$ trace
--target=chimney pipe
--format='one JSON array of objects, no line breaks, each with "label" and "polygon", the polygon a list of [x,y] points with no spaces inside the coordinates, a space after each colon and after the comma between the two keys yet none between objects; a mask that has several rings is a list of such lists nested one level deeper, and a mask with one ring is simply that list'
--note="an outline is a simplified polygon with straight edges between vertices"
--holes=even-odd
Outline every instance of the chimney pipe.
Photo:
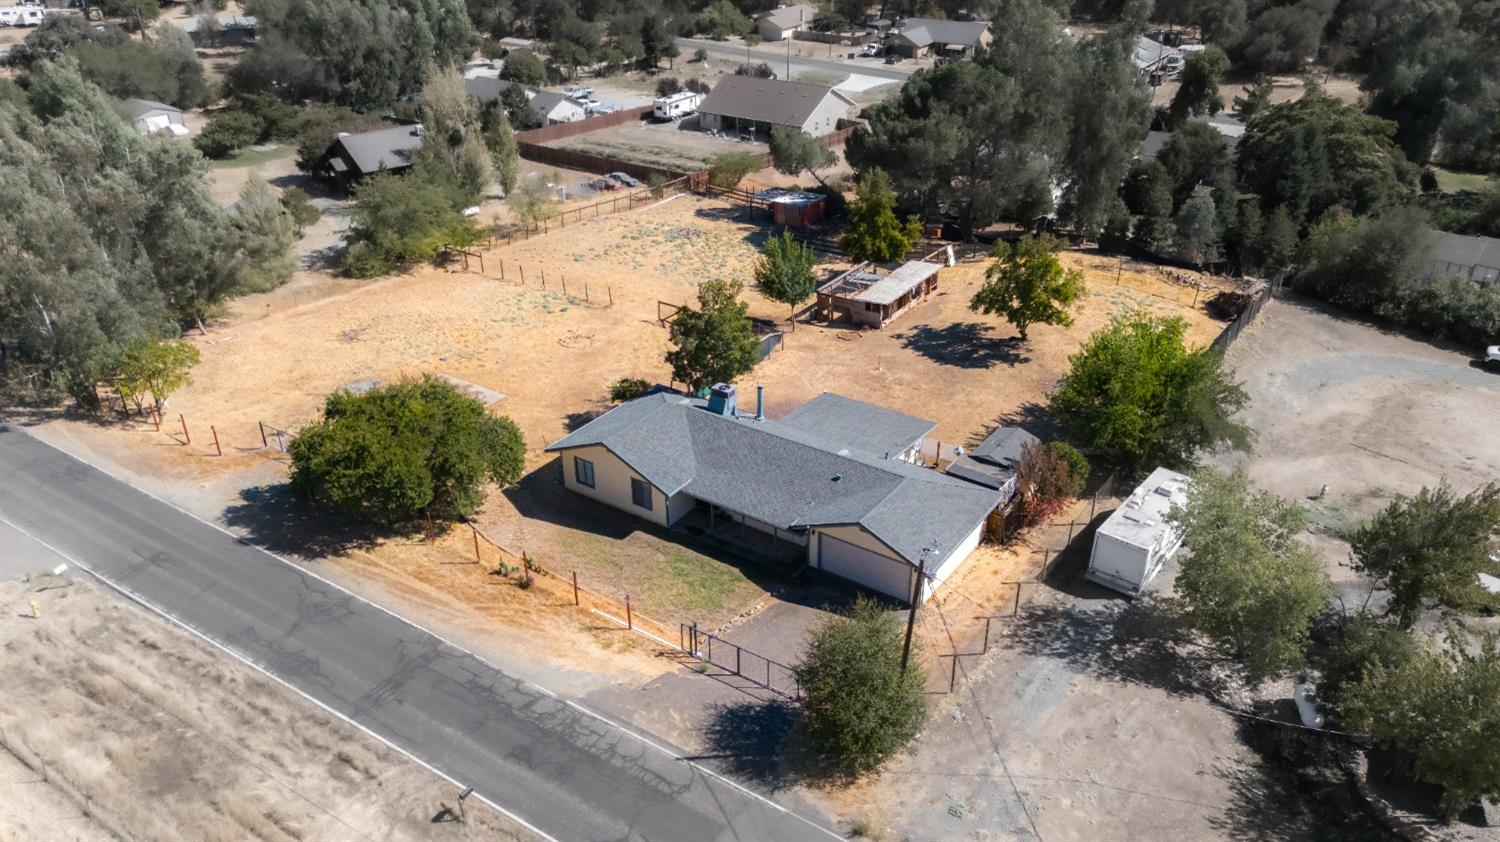
[{"label": "chimney pipe", "polygon": [[760,421],[764,421],[764,388],[763,384],[757,384],[757,399],[755,420]]}]

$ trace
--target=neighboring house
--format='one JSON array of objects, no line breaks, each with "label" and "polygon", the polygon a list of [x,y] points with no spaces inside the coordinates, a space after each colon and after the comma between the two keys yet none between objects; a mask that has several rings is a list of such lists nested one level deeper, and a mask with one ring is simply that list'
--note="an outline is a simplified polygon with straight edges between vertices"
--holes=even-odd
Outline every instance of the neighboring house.
[{"label": "neighboring house", "polygon": [[999,491],[1002,496],[1002,505],[1009,503],[1016,493],[1017,472],[1023,452],[1029,446],[1040,443],[1039,439],[1022,428],[1012,427],[999,427],[969,452],[958,457],[946,469],[948,474]]},{"label": "neighboring house", "polygon": [[[534,111],[543,125],[572,122],[584,119],[587,115],[586,107],[562,94],[528,87],[523,87]],[[471,96],[486,104],[498,101],[503,90],[515,83],[490,76],[478,76],[465,79],[465,90]]]},{"label": "neighboring house", "polygon": [[897,23],[898,29],[890,34],[887,44],[890,51],[908,58],[915,58],[925,55],[933,55],[943,57],[960,57],[971,56],[979,48],[990,44],[993,39],[988,22],[978,21],[973,22],[916,18],[910,18]]},{"label": "neighboring house", "polygon": [[163,134],[180,137],[188,134],[182,110],[173,106],[158,102],[134,98],[122,101],[120,108],[137,132],[144,136]]},{"label": "neighboring house", "polygon": [[1429,235],[1432,245],[1433,265],[1431,274],[1435,277],[1453,275],[1467,278],[1482,286],[1500,283],[1500,239],[1460,235],[1434,230]]},{"label": "neighboring house", "polygon": [[[1233,165],[1237,156],[1238,144],[1245,131],[1245,124],[1237,118],[1223,113],[1218,115],[1190,117],[1190,121],[1205,123],[1218,131],[1223,141],[1228,157],[1229,165]],[[1171,139],[1172,133],[1163,131],[1149,131],[1144,139],[1136,157],[1145,162],[1155,161]]]},{"label": "neighboring house", "polygon": [[831,279],[816,290],[816,306],[821,316],[830,321],[843,318],[855,325],[882,328],[911,305],[936,291],[941,264],[923,261],[910,261],[893,270],[886,270],[870,262],[863,263]]},{"label": "neighboring house", "polygon": [[831,88],[812,84],[731,75],[722,77],[699,107],[700,126],[707,130],[768,136],[772,127],[778,125],[794,127],[816,137],[833,132],[855,103],[843,94]]},{"label": "neighboring house", "polygon": [[[226,46],[248,45],[256,41],[258,30],[258,20],[253,16],[243,16],[225,12],[213,15],[218,25],[217,43]],[[204,33],[200,31],[201,16],[171,22],[188,35],[196,45],[212,39],[205,39]]]},{"label": "neighboring house", "polygon": [[918,566],[925,565],[926,581],[917,597],[924,601],[981,542],[988,517],[1000,502],[1000,493],[912,464],[923,440],[936,423],[826,392],[776,422],[737,412],[735,388],[719,383],[706,401],[662,390],[617,406],[546,449],[561,454],[566,488],[664,527],[705,523],[709,531],[726,526],[763,533],[782,547],[805,555],[808,565],[906,602],[913,597]]},{"label": "neighboring house", "polygon": [[516,37],[505,37],[500,39],[496,42],[499,47],[507,53],[514,50],[525,50],[535,52],[537,51],[536,42],[531,39]]},{"label": "neighboring house", "polygon": [[354,134],[341,133],[317,163],[314,172],[347,190],[361,179],[380,171],[399,172],[411,167],[411,158],[423,144],[423,127],[418,123]]},{"label": "neighboring house", "polygon": [[1142,35],[1138,37],[1133,53],[1133,60],[1142,76],[1149,76],[1154,73],[1170,75],[1180,72],[1184,64],[1184,59],[1180,51]]},{"label": "neighboring house", "polygon": [[777,41],[793,37],[793,33],[810,28],[819,10],[814,6],[803,4],[781,6],[759,17],[756,22],[757,31],[764,41]]},{"label": "neighboring house", "polygon": [[1095,535],[1086,578],[1099,584],[1130,596],[1138,596],[1181,546],[1183,536],[1180,528],[1166,517],[1173,508],[1185,505],[1189,478],[1167,468],[1157,468],[1098,529]]}]

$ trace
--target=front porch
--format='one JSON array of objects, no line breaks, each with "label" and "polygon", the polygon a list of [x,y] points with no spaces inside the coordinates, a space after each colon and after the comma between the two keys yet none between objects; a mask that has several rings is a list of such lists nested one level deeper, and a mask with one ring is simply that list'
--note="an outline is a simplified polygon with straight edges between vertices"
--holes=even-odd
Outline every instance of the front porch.
[{"label": "front porch", "polygon": [[693,507],[673,524],[673,529],[753,561],[786,571],[800,570],[806,563],[806,535],[787,531],[702,500],[697,500]]}]

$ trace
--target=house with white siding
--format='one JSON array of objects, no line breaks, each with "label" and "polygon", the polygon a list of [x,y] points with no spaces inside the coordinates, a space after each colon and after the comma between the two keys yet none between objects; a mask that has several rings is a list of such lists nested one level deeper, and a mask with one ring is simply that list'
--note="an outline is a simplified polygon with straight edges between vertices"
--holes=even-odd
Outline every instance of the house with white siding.
[{"label": "house with white siding", "polygon": [[[735,387],[719,383],[706,401],[662,389],[615,407],[547,448],[561,455],[565,488],[667,528],[693,515],[762,534],[805,557],[808,565],[904,602],[929,597],[977,547],[985,535],[987,518],[1001,502],[1001,492],[915,465],[923,439],[936,423],[825,391],[775,422],[765,418],[760,397],[754,414],[738,412]],[[921,589],[917,588],[918,568],[926,571]]]}]

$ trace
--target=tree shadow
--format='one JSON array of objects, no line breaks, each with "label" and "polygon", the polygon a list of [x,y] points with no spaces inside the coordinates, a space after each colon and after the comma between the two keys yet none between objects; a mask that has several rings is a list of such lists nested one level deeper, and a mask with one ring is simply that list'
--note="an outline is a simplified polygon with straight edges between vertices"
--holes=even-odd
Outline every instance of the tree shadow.
[{"label": "tree shadow", "polygon": [[[1249,763],[1219,766],[1213,772],[1227,783],[1230,792],[1222,814],[1209,822],[1226,839],[1248,841],[1301,839],[1352,842],[1367,840],[1398,840],[1406,838],[1393,830],[1381,807],[1366,800],[1354,780],[1356,748],[1344,739],[1246,718],[1239,721],[1238,737],[1255,755]],[[1295,721],[1296,712],[1290,699],[1259,703],[1253,712],[1275,720]]]},{"label": "tree shadow", "polygon": [[[1130,601],[1075,578],[1073,586],[1094,599],[1035,604],[1022,610],[1022,621],[1014,626],[1009,645],[1032,657],[1043,657],[1063,662],[1073,669],[1102,679],[1153,687],[1178,696],[1202,696],[1219,703],[1228,698],[1232,689],[1242,685],[1238,668],[1227,660],[1203,649],[1187,625],[1175,600],[1148,595]],[[1085,555],[1080,548],[1087,541],[1075,541],[1069,552]]]},{"label": "tree shadow", "polygon": [[1030,356],[1021,350],[1023,342],[1015,337],[1002,339],[990,336],[990,326],[977,322],[957,322],[941,328],[929,324],[919,325],[895,336],[904,346],[939,364],[961,368],[988,368],[998,363],[1013,366],[1031,361]]},{"label": "tree shadow", "polygon": [[1018,427],[1036,436],[1043,441],[1051,441],[1063,437],[1063,429],[1044,404],[1033,401],[1029,401],[1014,409],[996,416],[993,422],[972,434],[965,444],[971,448],[976,446],[996,430],[1003,427]]},{"label": "tree shadow", "polygon": [[240,492],[240,502],[227,507],[222,516],[230,528],[243,531],[249,541],[275,553],[310,560],[373,548],[382,539],[412,533],[413,526],[381,527],[302,500],[293,494],[288,483],[247,488]]},{"label": "tree shadow", "polygon": [[570,413],[564,417],[564,429],[571,433],[579,429],[607,412],[610,407],[602,406]]},{"label": "tree shadow", "polygon": [[789,702],[783,700],[745,701],[714,705],[703,731],[705,753],[722,763],[726,772],[772,792],[780,791],[796,784],[797,775],[786,757],[788,740],[800,719],[800,711]]}]

